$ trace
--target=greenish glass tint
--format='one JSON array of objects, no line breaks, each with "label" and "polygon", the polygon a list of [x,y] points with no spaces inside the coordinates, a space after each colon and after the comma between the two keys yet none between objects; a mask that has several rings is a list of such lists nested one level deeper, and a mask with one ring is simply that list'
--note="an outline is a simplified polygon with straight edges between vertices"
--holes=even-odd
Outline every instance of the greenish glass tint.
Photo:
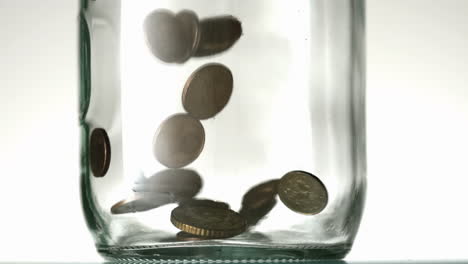
[{"label": "greenish glass tint", "polygon": [[[88,27],[85,19],[83,14],[80,14],[79,21],[79,33],[80,43],[79,47],[80,57],[80,91],[79,114],[80,122],[84,122],[87,111],[89,107],[91,92],[91,86],[90,63],[91,56],[90,47],[90,35]],[[86,2],[82,3],[86,5]]]}]

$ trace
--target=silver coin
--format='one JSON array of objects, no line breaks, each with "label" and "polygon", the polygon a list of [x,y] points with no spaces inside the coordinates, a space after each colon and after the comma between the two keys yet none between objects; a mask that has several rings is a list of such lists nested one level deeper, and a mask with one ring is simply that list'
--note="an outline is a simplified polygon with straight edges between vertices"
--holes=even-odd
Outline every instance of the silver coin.
[{"label": "silver coin", "polygon": [[144,193],[168,193],[174,196],[176,200],[185,200],[193,197],[201,190],[202,184],[202,180],[200,176],[196,171],[184,169],[168,169],[159,172],[147,179],[143,181],[140,180],[133,188],[133,192]]},{"label": "silver coin", "polygon": [[157,208],[163,205],[169,204],[175,202],[174,198],[167,194],[155,194],[147,194],[141,195],[143,194],[134,195],[126,199],[120,201],[115,204],[111,207],[111,214],[123,214],[141,212],[146,211]]},{"label": "silver coin", "polygon": [[278,185],[278,194],[281,200],[287,207],[293,211],[304,214],[309,214],[311,215],[320,213],[326,206],[328,202],[328,193],[323,183],[315,176],[307,172],[301,171],[292,171],[282,177]]},{"label": "silver coin", "polygon": [[242,26],[240,21],[236,18],[232,16],[220,16],[201,20],[199,28],[200,32],[200,38],[198,47],[193,56],[197,56],[197,57],[214,55],[225,51],[232,47],[240,38],[242,34]]},{"label": "silver coin", "polygon": [[156,158],[160,163],[169,168],[180,168],[188,165],[197,159],[203,149],[205,140],[205,131],[200,121],[186,114],[176,114],[163,121],[155,135],[154,140],[154,154]]},{"label": "silver coin", "polygon": [[163,9],[158,9],[147,15],[144,21],[144,28],[147,44],[153,54],[162,61],[169,63],[182,63],[189,59],[192,52],[192,47],[191,36],[186,34],[186,31],[181,23],[171,11]]},{"label": "silver coin", "polygon": [[187,81],[184,88],[182,98],[182,103],[187,113],[195,118],[202,120],[214,117],[217,114],[227,105],[231,96],[233,88],[233,77],[231,71],[224,65],[216,63],[212,63],[210,64],[206,64],[194,71]]},{"label": "silver coin", "polygon": [[197,50],[200,39],[199,21],[197,15],[192,11],[188,10],[184,10],[179,12],[175,17],[179,20],[187,38],[191,44],[191,51],[190,53],[191,55]]}]

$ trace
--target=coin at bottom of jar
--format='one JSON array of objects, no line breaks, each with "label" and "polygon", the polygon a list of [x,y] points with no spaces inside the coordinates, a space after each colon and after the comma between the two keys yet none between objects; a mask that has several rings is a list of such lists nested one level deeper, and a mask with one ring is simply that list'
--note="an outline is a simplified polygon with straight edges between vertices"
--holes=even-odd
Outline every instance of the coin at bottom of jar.
[{"label": "coin at bottom of jar", "polygon": [[178,204],[181,206],[196,206],[209,207],[225,209],[229,209],[230,207],[227,203],[205,199],[192,199],[184,201]]},{"label": "coin at bottom of jar", "polygon": [[182,231],[179,231],[181,232],[177,233],[176,237],[178,241],[183,241],[187,242],[192,241],[198,241],[207,240],[211,238],[199,236]]},{"label": "coin at bottom of jar", "polygon": [[214,238],[226,238],[235,236],[243,233],[246,229],[246,223],[244,218],[239,214],[231,210],[227,209],[207,207],[197,206],[179,206],[172,211],[171,216],[171,221],[174,226],[185,232],[199,236]]},{"label": "coin at bottom of jar", "polygon": [[197,119],[202,120],[212,118],[225,108],[229,101],[233,90],[233,77],[231,71],[224,65],[216,63],[211,63],[202,66],[193,72],[185,84],[182,96],[182,104],[187,113]]},{"label": "coin at bottom of jar", "polygon": [[101,177],[105,176],[109,168],[111,159],[111,150],[110,141],[106,131],[101,128],[95,128],[91,134],[89,143],[90,145],[89,150],[90,154],[89,159],[91,170],[95,177]]},{"label": "coin at bottom of jar", "polygon": [[203,149],[205,141],[205,131],[200,121],[186,114],[176,114],[163,121],[155,135],[154,142],[154,154],[157,160],[163,165],[169,168],[180,168],[188,165],[197,159]]},{"label": "coin at bottom of jar", "polygon": [[328,194],[325,186],[318,177],[310,173],[302,171],[291,171],[282,177],[278,185],[278,193],[281,201],[290,209],[295,212],[299,213],[312,215],[320,213],[326,206],[328,202]]}]

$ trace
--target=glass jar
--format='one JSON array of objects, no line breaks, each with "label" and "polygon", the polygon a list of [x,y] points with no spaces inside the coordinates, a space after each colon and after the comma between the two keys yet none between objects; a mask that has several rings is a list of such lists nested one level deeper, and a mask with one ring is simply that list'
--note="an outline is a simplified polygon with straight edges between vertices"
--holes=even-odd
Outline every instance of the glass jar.
[{"label": "glass jar", "polygon": [[140,259],[239,259],[310,259],[343,258],[351,248],[362,215],[365,192],[365,102],[364,77],[364,0],[313,0],[303,1],[261,0],[244,1],[232,0],[82,0],[80,17],[80,120],[82,135],[81,164],[81,190],[84,213],[100,254],[110,259],[131,260]]}]

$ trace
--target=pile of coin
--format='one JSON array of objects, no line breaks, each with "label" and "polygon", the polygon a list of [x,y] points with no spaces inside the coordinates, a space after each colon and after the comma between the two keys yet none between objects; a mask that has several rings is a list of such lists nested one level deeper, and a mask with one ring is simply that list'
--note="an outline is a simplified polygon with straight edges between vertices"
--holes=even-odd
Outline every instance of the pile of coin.
[{"label": "pile of coin", "polygon": [[[129,197],[114,204],[110,210],[112,214],[122,214],[142,212],[154,209],[166,204],[177,203],[177,207],[171,211],[170,222],[181,231],[175,237],[180,241],[192,241],[233,237],[243,233],[250,228],[259,224],[277,204],[277,196],[287,208],[298,213],[312,215],[320,213],[328,204],[328,193],[323,183],[313,174],[303,171],[292,171],[286,174],[280,179],[273,179],[256,185],[244,194],[239,212],[232,211],[227,203],[204,199],[195,199],[202,187],[202,178],[196,171],[184,168],[196,160],[202,153],[205,142],[205,132],[202,121],[217,116],[227,105],[233,92],[233,75],[229,68],[219,63],[207,63],[195,70],[188,78],[182,90],[182,105],[185,112],[171,115],[160,124],[153,139],[153,151],[156,161],[168,168],[149,177],[136,180]],[[192,57],[210,56],[226,51],[238,41],[242,34],[242,25],[234,16],[223,16],[208,18],[200,21],[194,12],[185,10],[175,14],[168,10],[158,9],[149,14],[144,21],[147,44],[153,55],[165,63],[183,63]],[[96,177],[103,177],[109,168],[110,160],[110,141],[104,129],[94,129],[90,141],[90,160],[91,169]]]}]

